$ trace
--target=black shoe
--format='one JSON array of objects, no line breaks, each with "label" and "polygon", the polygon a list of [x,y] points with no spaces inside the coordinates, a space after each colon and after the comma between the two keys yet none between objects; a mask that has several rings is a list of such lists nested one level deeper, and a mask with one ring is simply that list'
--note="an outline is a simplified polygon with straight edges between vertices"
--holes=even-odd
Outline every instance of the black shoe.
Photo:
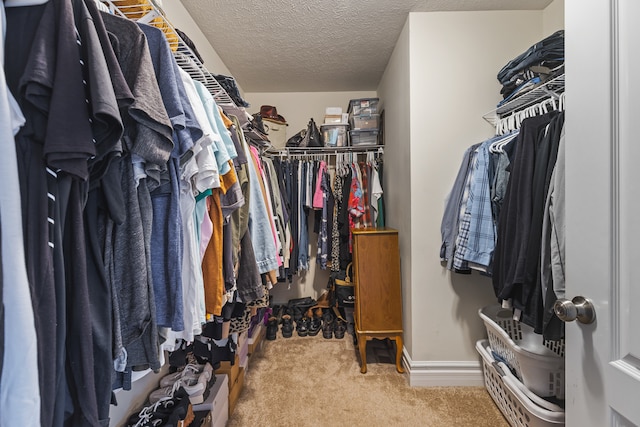
[{"label": "black shoe", "polygon": [[266,337],[267,340],[275,340],[277,336],[278,326],[278,321],[276,317],[272,316],[271,316],[267,322]]},{"label": "black shoe", "polygon": [[285,313],[282,317],[282,322],[281,331],[284,338],[288,338],[292,337],[294,328],[293,321],[290,315],[286,314]]},{"label": "black shoe", "polygon": [[299,336],[303,337],[308,335],[309,327],[309,323],[310,319],[304,315],[297,323],[296,329]]},{"label": "black shoe", "polygon": [[322,317],[322,310],[318,309],[319,314],[317,313],[313,314],[310,319],[308,329],[308,335],[311,336],[316,336],[322,328],[322,320],[321,315]]},{"label": "black shoe", "polygon": [[334,331],[334,337],[337,339],[343,339],[347,328],[345,320],[339,317],[335,319],[334,328],[333,333]]},{"label": "black shoe", "polygon": [[333,334],[334,326],[334,318],[331,312],[328,311],[323,314],[322,319],[322,329],[323,337],[326,339],[331,339]]}]

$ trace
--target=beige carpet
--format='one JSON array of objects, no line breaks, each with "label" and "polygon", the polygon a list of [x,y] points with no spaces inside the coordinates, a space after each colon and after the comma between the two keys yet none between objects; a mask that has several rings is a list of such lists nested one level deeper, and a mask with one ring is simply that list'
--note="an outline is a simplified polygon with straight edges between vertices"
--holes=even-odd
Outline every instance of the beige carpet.
[{"label": "beige carpet", "polygon": [[407,374],[400,374],[395,371],[393,342],[385,340],[373,340],[367,346],[367,374],[360,374],[358,355],[350,334],[341,340],[325,340],[320,333],[317,337],[293,337],[285,340],[279,333],[276,341],[265,341],[261,349],[250,357],[243,390],[228,426],[338,426],[447,426],[500,427],[509,425],[484,388],[478,387],[456,387],[416,388],[409,387]]}]

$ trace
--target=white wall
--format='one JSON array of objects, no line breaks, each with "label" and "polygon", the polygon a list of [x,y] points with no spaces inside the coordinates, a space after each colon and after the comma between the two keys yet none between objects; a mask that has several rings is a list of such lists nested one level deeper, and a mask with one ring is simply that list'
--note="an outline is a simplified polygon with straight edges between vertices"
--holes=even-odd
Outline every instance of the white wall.
[{"label": "white wall", "polygon": [[556,30],[564,29],[564,0],[554,0],[551,4],[544,9],[543,14],[543,37],[553,34]]},{"label": "white wall", "polygon": [[205,68],[214,74],[222,74],[230,76],[231,74],[229,70],[215,50],[213,48],[200,29],[179,0],[167,0],[162,3],[162,7],[169,22],[175,27],[182,31],[192,40],[203,59]]},{"label": "white wall", "polygon": [[412,186],[410,157],[411,153],[410,140],[411,117],[410,108],[411,87],[409,74],[410,56],[409,21],[407,21],[399,37],[378,88],[378,92],[385,116],[384,122],[385,134],[385,150],[383,183],[387,226],[398,229],[401,258],[401,269],[403,300],[404,345],[409,350],[413,347],[412,300],[411,273],[412,259],[411,244],[412,236],[410,203]]},{"label": "white wall", "polygon": [[509,60],[521,53],[542,37],[542,11],[489,11],[485,12],[455,12],[413,13],[409,15],[411,96],[410,101],[410,152],[411,192],[403,196],[403,205],[409,205],[411,210],[411,282],[404,281],[404,286],[411,288],[412,315],[410,320],[412,337],[409,352],[413,361],[465,361],[478,360],[473,344],[486,333],[477,313],[479,308],[495,301],[491,281],[475,273],[470,276],[451,273],[440,265],[438,257],[441,242],[440,227],[445,199],[454,181],[464,150],[473,143],[479,142],[494,134],[493,128],[482,119],[482,115],[493,108],[500,98],[496,74]]}]

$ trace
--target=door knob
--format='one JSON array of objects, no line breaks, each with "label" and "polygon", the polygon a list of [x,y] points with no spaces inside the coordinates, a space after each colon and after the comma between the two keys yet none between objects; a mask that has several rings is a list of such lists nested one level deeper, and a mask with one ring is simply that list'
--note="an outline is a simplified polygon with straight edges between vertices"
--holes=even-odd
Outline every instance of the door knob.
[{"label": "door knob", "polygon": [[557,299],[553,308],[556,315],[559,319],[565,322],[570,322],[577,319],[580,323],[589,324],[595,321],[595,308],[591,301],[581,296],[576,296],[571,301],[566,299]]}]

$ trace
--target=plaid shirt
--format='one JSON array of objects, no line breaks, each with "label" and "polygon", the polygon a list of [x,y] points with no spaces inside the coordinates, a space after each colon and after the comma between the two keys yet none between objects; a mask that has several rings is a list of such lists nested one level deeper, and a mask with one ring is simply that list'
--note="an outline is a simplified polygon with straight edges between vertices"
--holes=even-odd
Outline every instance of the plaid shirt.
[{"label": "plaid shirt", "polygon": [[[458,226],[458,232],[455,244],[453,266],[455,270],[462,271],[468,271],[469,269],[468,262],[464,260],[463,255],[465,253],[468,241],[471,216],[469,209],[470,205],[470,199],[472,199],[472,195],[470,191],[474,173],[473,165],[467,174],[460,207],[460,220]],[[472,155],[471,164],[474,165],[477,154],[477,150],[470,154]]]},{"label": "plaid shirt", "polygon": [[488,149],[493,140],[489,140],[482,144],[476,151],[473,165],[467,205],[465,215],[468,213],[469,222],[468,226],[466,244],[460,257],[466,261],[486,267],[490,265],[495,245],[496,233],[492,215],[489,176],[489,153]]}]

